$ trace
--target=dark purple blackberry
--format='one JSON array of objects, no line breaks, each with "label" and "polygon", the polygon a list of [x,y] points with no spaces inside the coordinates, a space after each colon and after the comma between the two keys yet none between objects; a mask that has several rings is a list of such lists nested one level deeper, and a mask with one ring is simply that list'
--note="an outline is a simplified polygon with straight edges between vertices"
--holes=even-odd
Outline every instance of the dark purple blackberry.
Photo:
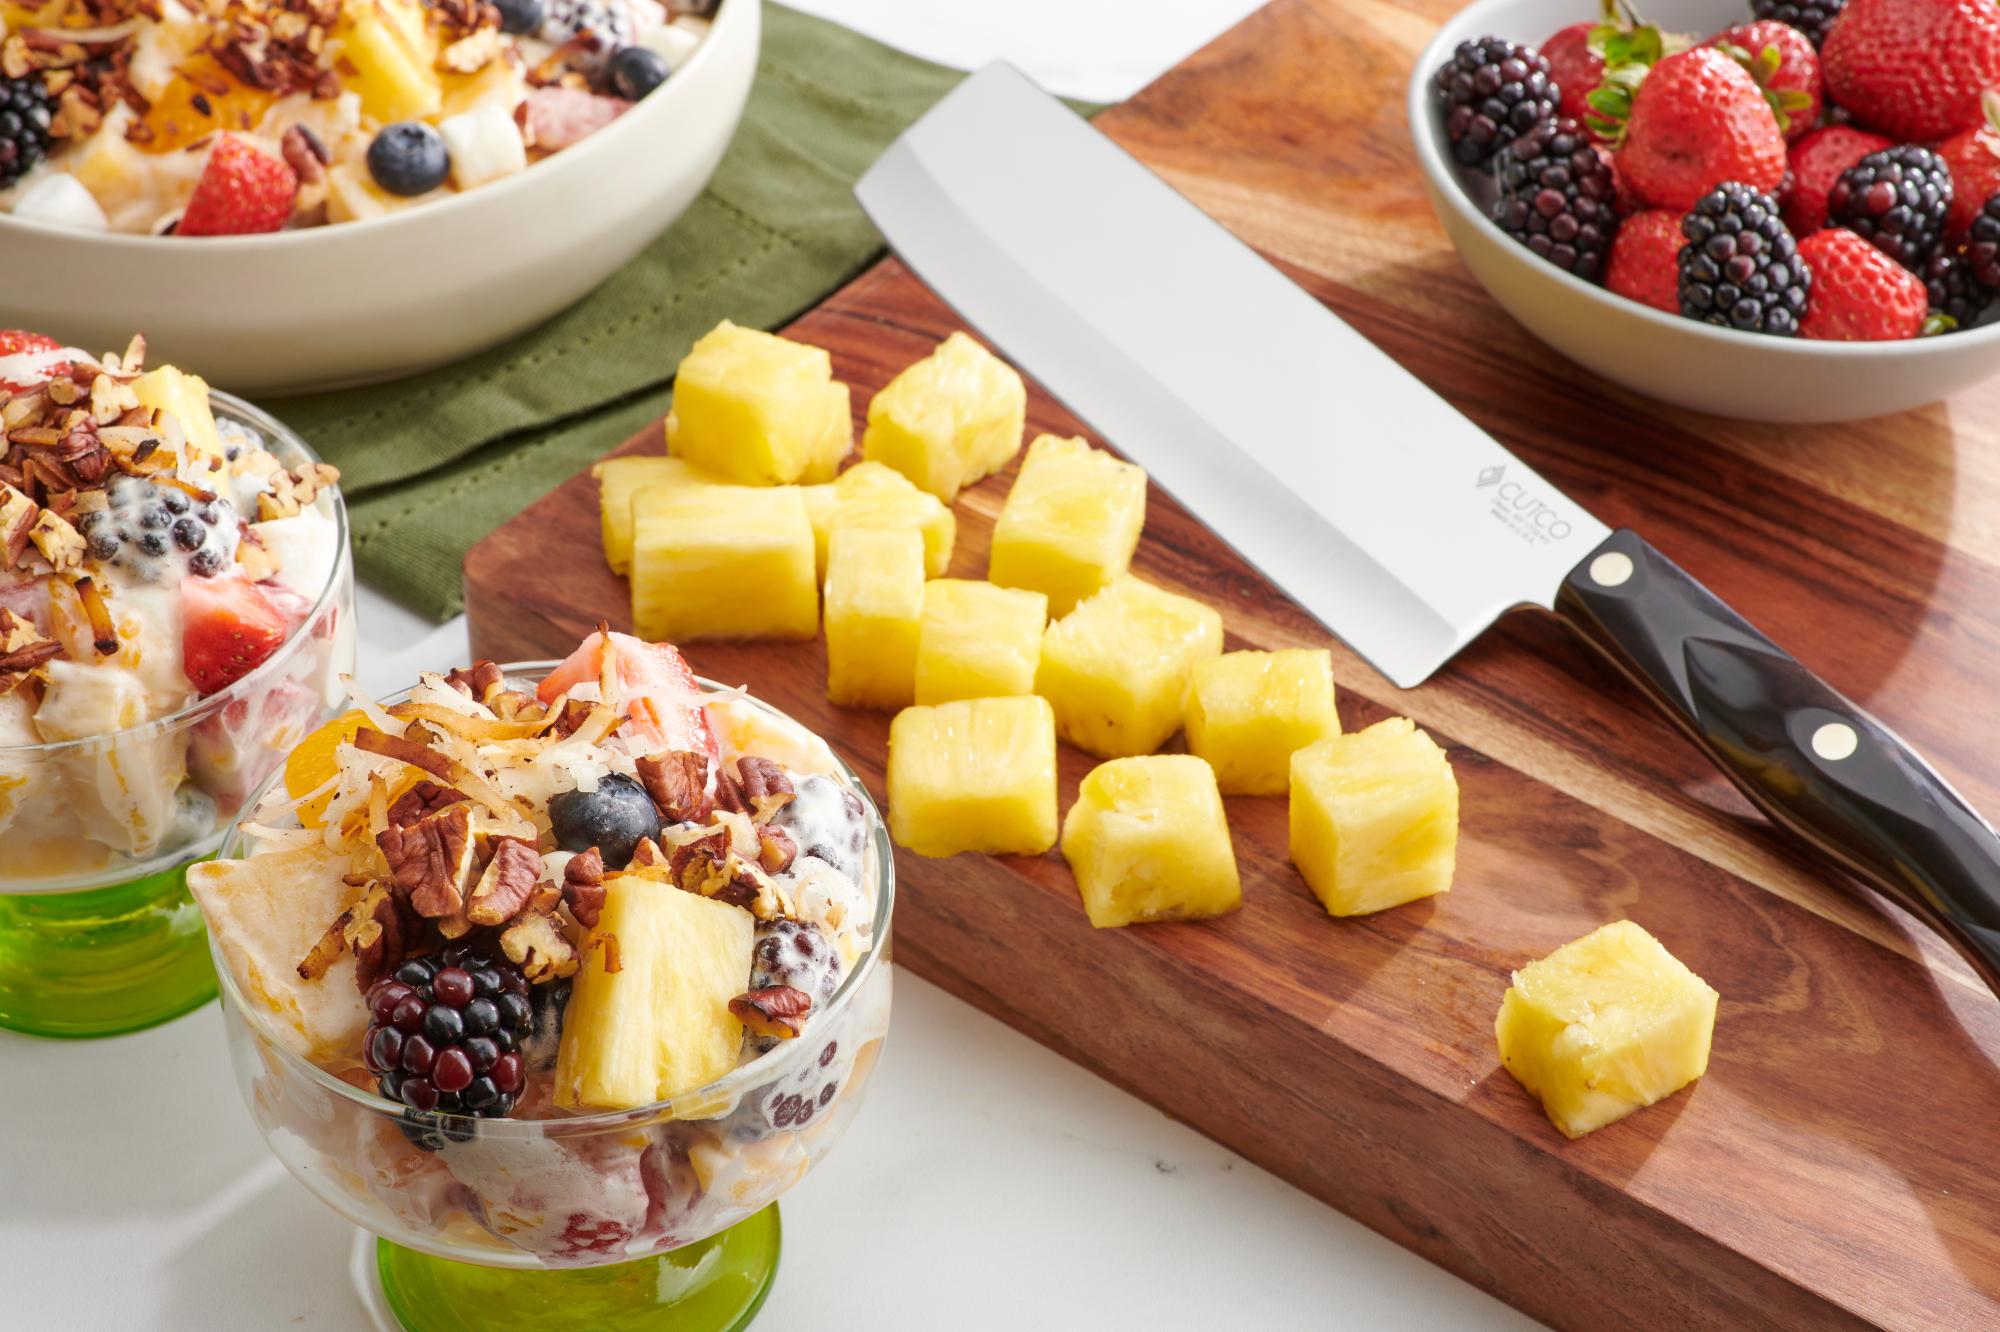
[{"label": "dark purple blackberry", "polygon": [[1618,222],[1613,206],[1614,186],[1611,170],[1595,151],[1582,127],[1574,119],[1548,119],[1534,126],[1506,146],[1494,157],[1494,169],[1500,195],[1492,207],[1493,220],[1508,234],[1557,267],[1592,282],[1601,279]]},{"label": "dark purple blackberry", "polygon": [[32,74],[17,78],[0,78],[0,188],[11,186],[42,160],[48,150],[54,107],[42,75]]},{"label": "dark purple blackberry", "polygon": [[516,1046],[533,1033],[535,1016],[528,982],[516,966],[457,947],[436,958],[414,958],[369,988],[365,998],[372,1019],[363,1040],[364,1065],[377,1077],[380,1094],[408,1106],[401,1127],[412,1143],[429,1151],[470,1136],[469,1128],[440,1119],[441,1114],[493,1119],[510,1114],[524,1086],[526,1066]]},{"label": "dark purple blackberry", "polygon": [[1683,315],[1716,325],[1783,336],[1796,336],[1809,297],[1811,278],[1773,198],[1747,185],[1732,182],[1720,185],[1701,198],[1682,221],[1682,232],[1688,241],[1679,254],[1679,300]]},{"label": "dark purple blackberry", "polygon": [[1828,194],[1828,224],[1851,229],[1906,268],[1917,273],[1941,241],[1953,190],[1949,167],[1934,151],[1913,144],[1872,152],[1842,174]]},{"label": "dark purple blackberry", "polygon": [[[841,963],[838,950],[818,925],[780,918],[757,924],[749,989],[788,985],[805,993],[813,1000],[813,1014],[822,1011],[837,991],[841,975]],[[778,1038],[745,1033],[753,1050],[768,1051],[780,1043]]]},{"label": "dark purple blackberry", "polygon": [[1433,83],[1434,95],[1443,112],[1446,133],[1456,162],[1471,169],[1488,170],[1493,155],[1519,135],[1554,116],[1562,95],[1545,57],[1535,48],[1491,36],[1459,44],[1452,58],[1437,71]]},{"label": "dark purple blackberry", "polygon": [[1752,0],[1751,9],[1756,18],[1781,22],[1802,32],[1816,49],[1821,47],[1833,24],[1844,8],[1846,0]]},{"label": "dark purple blackberry", "polygon": [[1962,252],[1941,248],[1929,258],[1918,275],[1926,284],[1931,315],[1949,317],[1960,330],[1970,328],[1984,312],[1991,299],[1991,293],[1977,283]]},{"label": "dark purple blackberry", "polygon": [[792,1063],[781,1077],[747,1095],[726,1123],[729,1135],[741,1143],[767,1139],[776,1133],[801,1130],[828,1111],[833,1104],[853,1067],[853,1056],[838,1039],[826,1040],[811,1057]]},{"label": "dark purple blackberry", "polygon": [[1969,231],[1965,259],[1975,281],[1988,290],[2000,290],[2000,193],[1988,199]]},{"label": "dark purple blackberry", "polygon": [[115,477],[106,488],[107,507],[91,515],[88,527],[78,529],[86,535],[88,556],[99,564],[113,565],[141,581],[177,584],[184,570],[211,578],[233,562],[238,530],[233,508],[221,500],[198,503],[185,491],[141,477]]}]

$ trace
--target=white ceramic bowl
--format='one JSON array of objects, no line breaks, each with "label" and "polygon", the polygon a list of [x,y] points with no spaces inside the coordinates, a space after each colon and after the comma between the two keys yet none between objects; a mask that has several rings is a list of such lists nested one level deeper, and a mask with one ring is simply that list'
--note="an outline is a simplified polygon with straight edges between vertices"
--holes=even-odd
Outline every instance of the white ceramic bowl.
[{"label": "white ceramic bowl", "polygon": [[[1431,77],[1460,42],[1489,34],[1536,44],[1568,24],[1595,17],[1594,0],[1477,0],[1445,22],[1411,74],[1407,103],[1416,152],[1434,208],[1463,261],[1489,293],[1537,338],[1606,379],[1675,405],[1737,418],[1780,423],[1823,423],[1886,415],[1933,402],[2000,372],[2000,326],[1989,320],[1980,328],[1944,336],[1886,343],[1834,343],[1751,334],[1672,316],[1618,296],[1545,263],[1500,230],[1460,183],[1431,92]],[[1742,0],[1650,0],[1642,7],[1647,19],[1669,30],[1709,34],[1751,17]]]},{"label": "white ceramic bowl", "polygon": [[199,239],[92,234],[0,215],[0,314],[7,325],[41,330],[71,345],[100,350],[122,347],[136,328],[148,335],[151,361],[200,367],[209,382],[241,394],[259,395],[392,378],[457,359],[515,336],[577,300],[635,255],[691,204],[712,175],[736,129],[758,63],[761,23],[759,0],[724,0],[701,48],[663,85],[611,125],[513,176],[384,218],[267,235]]}]

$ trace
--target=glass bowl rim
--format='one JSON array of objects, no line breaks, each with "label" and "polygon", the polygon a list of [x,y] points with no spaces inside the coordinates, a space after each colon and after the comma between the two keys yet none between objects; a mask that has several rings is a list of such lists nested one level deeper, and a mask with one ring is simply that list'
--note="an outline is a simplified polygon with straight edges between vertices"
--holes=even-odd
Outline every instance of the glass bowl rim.
[{"label": "glass bowl rim", "polygon": [[[764,1075],[774,1055],[788,1054],[794,1042],[781,1041],[777,1046],[708,1083],[668,1099],[626,1109],[539,1119],[486,1118],[437,1112],[421,1112],[434,1119],[471,1126],[480,1138],[533,1138],[587,1134],[674,1119],[673,1107],[725,1106]],[[873,974],[887,946],[896,888],[895,856],[884,818],[860,777],[818,732],[741,687],[731,686],[697,675],[696,682],[714,693],[739,698],[824,743],[839,779],[861,799],[870,821],[870,849],[876,860],[879,882],[870,946],[858,965],[848,972],[823,1011],[829,1015],[845,1011]],[[298,1052],[272,1031],[264,1017],[247,1004],[211,930],[207,932],[222,1005],[231,1009],[260,1042],[288,1066],[367,1112],[403,1117],[412,1108],[334,1076]],[[282,764],[244,803],[242,813],[231,824],[216,858],[227,859],[243,840],[242,823],[284,779]],[[499,667],[509,679],[545,676],[561,663],[557,659],[509,662]],[[376,701],[387,706],[409,693],[405,689]]]}]

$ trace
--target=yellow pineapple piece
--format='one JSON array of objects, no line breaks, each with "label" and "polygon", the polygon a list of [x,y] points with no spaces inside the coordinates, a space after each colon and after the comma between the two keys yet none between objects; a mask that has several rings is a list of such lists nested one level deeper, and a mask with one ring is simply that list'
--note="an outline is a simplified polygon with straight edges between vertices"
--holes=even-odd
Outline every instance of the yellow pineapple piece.
[{"label": "yellow pineapple piece", "polygon": [[131,388],[141,405],[172,416],[179,424],[188,444],[191,458],[219,463],[225,456],[210,404],[209,387],[203,379],[170,366],[162,366],[144,373],[132,382]]},{"label": "yellow pineapple piece", "polygon": [[818,600],[811,528],[798,487],[747,487],[716,484],[692,489],[670,485],[640,489],[633,498],[634,544],[631,572],[632,616],[638,635],[650,640],[810,638],[818,631]]},{"label": "yellow pineapple piece", "polygon": [[1210,762],[1224,793],[1279,796],[1288,790],[1292,753],[1340,731],[1329,651],[1292,648],[1275,652],[1234,651],[1198,664],[1191,675],[1185,726],[1188,751]]},{"label": "yellow pineapple piece", "polygon": [[1605,925],[1515,972],[1496,1019],[1496,1038],[1503,1064],[1525,1088],[1540,1099],[1552,1124],[1574,1139],[1667,1097],[1706,1071],[1719,995],[1637,923],[1621,921]]},{"label": "yellow pineapple piece", "polygon": [[890,830],[896,843],[926,857],[945,857],[962,851],[1038,855],[1050,850],[1057,838],[1055,718],[1046,700],[1030,695],[966,700],[903,709],[891,724],[887,777]]},{"label": "yellow pineapple piece", "polygon": [[382,217],[412,206],[416,198],[393,195],[381,189],[374,181],[363,160],[339,162],[327,168],[328,216],[332,222],[359,221]]},{"label": "yellow pineapple piece", "polygon": [[628,456],[602,460],[591,467],[591,475],[599,481],[602,537],[607,563],[614,573],[627,574],[631,568],[633,544],[633,498],[640,490],[658,487],[684,489],[720,483],[718,479],[678,458],[655,456]]},{"label": "yellow pineapple piece", "polygon": [[803,488],[815,536],[820,572],[825,575],[830,534],[837,526],[912,529],[922,532],[928,577],[942,577],[950,564],[957,527],[952,510],[933,496],[920,490],[895,470],[879,463],[863,461],[842,472],[834,481]]},{"label": "yellow pineapple piece", "polygon": [[1144,523],[1147,478],[1143,469],[1090,446],[1084,439],[1041,436],[1031,444],[993,530],[988,576],[991,582],[1047,593],[1052,614],[1065,616],[1074,605],[1127,572]]},{"label": "yellow pineapple piece", "polygon": [[969,336],[954,332],[927,357],[906,368],[871,400],[862,445],[864,458],[887,464],[939,499],[950,504],[959,490],[1006,466],[1018,451],[1025,421],[1026,390],[1018,373]]},{"label": "yellow pineapple piece", "polygon": [[727,1004],[748,987],[755,922],[745,909],[630,873],[609,876],[599,921],[586,945],[565,1013],[555,1072],[555,1103],[571,1110],[615,1110],[647,1105],[705,1086],[737,1066],[744,1031]]},{"label": "yellow pineapple piece", "polygon": [[849,387],[833,380],[828,351],[757,330],[741,328],[726,320],[696,343],[677,369],[672,412],[665,423],[669,452],[733,482],[763,485],[831,481],[853,445]]},{"label": "yellow pineapple piece", "polygon": [[1062,739],[1094,755],[1111,758],[1152,753],[1182,727],[1189,674],[1199,661],[1220,654],[1223,636],[1220,614],[1200,603],[1127,575],[1080,603],[1068,615],[1050,625],[1044,637],[1036,689],[1053,703]]},{"label": "yellow pineapple piece", "polygon": [[1064,824],[1061,844],[1093,927],[1104,928],[1139,922],[1205,918],[1229,913],[1241,904],[1240,880],[1214,771],[1198,757],[1176,754],[1119,758],[1101,764],[1085,777]]},{"label": "yellow pineapple piece", "polygon": [[1459,806],[1458,788],[1445,752],[1407,717],[1384,720],[1357,733],[1330,737],[1292,754],[1290,771],[1289,846],[1291,859],[1331,915],[1346,916],[1369,913],[1448,890],[1454,872]]},{"label": "yellow pineapple piece", "polygon": [[915,700],[920,704],[1034,693],[1048,600],[1040,593],[999,587],[973,580],[938,579],[929,583],[924,590],[915,673]]},{"label": "yellow pineapple piece", "polygon": [[919,623],[925,600],[924,544],[918,533],[908,530],[841,527],[832,534],[825,581],[825,625],[828,669],[827,696],[834,703],[889,709],[906,707],[913,701],[919,642]]},{"label": "yellow pineapple piece", "polygon": [[422,9],[410,0],[348,0],[342,20],[333,32],[340,60],[354,71],[344,77],[344,84],[359,95],[364,114],[383,124],[435,116],[442,106],[443,85],[432,67],[437,55],[436,39],[427,31]]},{"label": "yellow pineapple piece", "polygon": [[441,74],[441,101],[438,117],[442,119],[489,105],[511,110],[525,99],[527,84],[524,67],[503,54],[470,75],[446,71]]}]

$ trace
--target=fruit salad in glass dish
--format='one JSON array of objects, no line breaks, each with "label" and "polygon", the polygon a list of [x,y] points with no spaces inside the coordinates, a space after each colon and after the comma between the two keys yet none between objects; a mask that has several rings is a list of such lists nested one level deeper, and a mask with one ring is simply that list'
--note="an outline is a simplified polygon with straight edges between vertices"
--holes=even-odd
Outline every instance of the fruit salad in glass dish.
[{"label": "fruit salad in glass dish", "polygon": [[254,1119],[291,1172],[340,1213],[382,1238],[382,1279],[400,1289],[424,1263],[433,1293],[455,1263],[552,1270],[658,1259],[756,1216],[818,1161],[846,1127],[887,1031],[893,861],[879,820],[861,785],[818,737],[744,693],[698,682],[674,647],[600,630],[555,668],[477,665],[421,680],[401,698],[356,704],[299,746],[218,859],[190,873],[222,972],[232,1056]]},{"label": "fruit salad in glass dish", "polygon": [[242,235],[374,218],[509,176],[611,124],[691,58],[705,36],[717,0],[202,0],[5,0],[0,5],[0,211],[38,221],[100,231],[187,236]]}]

